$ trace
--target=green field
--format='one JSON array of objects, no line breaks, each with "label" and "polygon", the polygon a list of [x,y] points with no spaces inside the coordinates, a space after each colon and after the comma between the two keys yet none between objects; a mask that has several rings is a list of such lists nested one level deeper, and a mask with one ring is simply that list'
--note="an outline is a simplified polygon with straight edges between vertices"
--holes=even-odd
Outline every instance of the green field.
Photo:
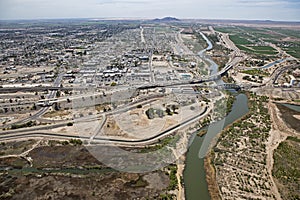
[{"label": "green field", "polygon": [[[300,39],[300,30],[287,29],[279,28],[269,28],[253,27],[235,26],[237,27],[227,26],[229,27],[223,26],[225,27],[215,27],[215,30],[218,31],[230,34],[230,39],[236,44],[238,48],[250,54],[262,55],[275,56],[278,52],[271,47],[267,46],[251,46],[261,41],[270,42],[280,47],[284,50],[290,55],[300,59],[300,43],[296,40]],[[287,42],[283,40],[289,37],[291,39]],[[291,47],[282,47],[287,44]]]},{"label": "green field", "polygon": [[237,31],[239,30],[235,27],[214,27],[215,30],[219,32],[228,33],[232,33]]},{"label": "green field", "polygon": [[252,46],[251,48],[257,51],[277,51],[275,49],[269,46]]},{"label": "green field", "polygon": [[240,34],[236,34],[234,35],[230,35],[230,40],[232,40],[236,45],[239,49],[251,54],[271,55],[276,55],[278,52],[273,48],[269,46],[251,46],[257,42],[258,41],[253,42],[249,40],[253,40],[252,38],[247,36],[248,35]]},{"label": "green field", "polygon": [[300,46],[298,47],[290,47],[284,48],[285,51],[292,56],[297,58],[300,59]]},{"label": "green field", "polygon": [[244,38],[239,36],[240,35],[230,35],[229,37],[231,41],[232,41],[237,45],[248,45],[253,43],[248,40]]},{"label": "green field", "polygon": [[248,53],[252,54],[269,55],[276,55],[278,52],[274,49],[272,47],[266,46],[248,46],[240,45],[236,45],[239,49]]},{"label": "green field", "polygon": [[288,29],[277,28],[274,28],[270,29],[270,30],[275,32],[279,34],[282,34],[288,37],[292,37],[300,39],[300,30]]},{"label": "green field", "polygon": [[165,26],[155,26],[154,29],[155,27],[155,32],[158,33],[172,33],[176,31],[174,30],[172,30],[172,28]]}]

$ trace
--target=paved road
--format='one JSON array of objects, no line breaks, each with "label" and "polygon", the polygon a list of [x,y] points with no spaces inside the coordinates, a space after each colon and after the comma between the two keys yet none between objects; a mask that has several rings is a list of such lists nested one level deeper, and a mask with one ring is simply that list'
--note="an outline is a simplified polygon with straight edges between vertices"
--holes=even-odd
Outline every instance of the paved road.
[{"label": "paved road", "polygon": [[[167,129],[167,130],[163,131],[156,135],[148,138],[142,139],[114,139],[101,137],[97,137],[93,138],[93,143],[98,143],[96,144],[102,143],[106,145],[112,145],[139,146],[144,146],[150,144],[156,143],[159,140],[173,133],[183,127],[195,122],[201,118],[202,117],[208,114],[210,110],[206,106],[201,113],[193,117],[188,119],[181,123]],[[55,138],[64,140],[69,139],[81,139],[85,141],[89,142],[90,138],[85,136],[81,137],[77,136],[73,136],[66,134],[60,133],[56,133],[42,132],[37,131],[33,132],[29,132],[10,134],[1,134],[0,137],[0,141],[4,141],[13,139],[14,140],[18,139],[33,138]]]},{"label": "paved road", "polygon": [[[92,138],[83,138],[89,141],[92,139],[93,141],[100,142],[107,141],[115,143],[122,143],[124,144],[129,143],[134,144],[147,142],[156,140],[167,135],[184,126],[190,123],[203,116],[207,112],[208,108],[206,107],[203,113],[193,117],[194,118],[189,119],[182,123],[170,128],[167,130],[153,137],[141,140],[120,140],[104,138],[97,138],[95,134]],[[168,84],[168,83],[161,85],[153,85],[153,82],[147,86],[143,86],[138,88],[138,89],[158,87],[165,87],[170,86],[177,85],[196,84],[214,80],[220,78],[219,76],[223,75],[227,70],[231,69],[232,65],[228,65],[217,73],[210,76],[204,79],[199,79],[193,80],[189,82],[181,82],[177,84]],[[25,131],[19,131],[13,133],[7,134],[3,134],[0,139],[19,138],[31,136],[48,137],[52,136],[55,137],[69,138],[74,136],[65,135],[63,134],[41,133],[40,131],[36,132],[31,132],[29,133]],[[40,109],[37,113],[30,117],[21,121],[21,123],[35,119],[42,115],[50,108],[45,107]],[[62,78],[61,73],[57,78],[54,83],[54,87],[58,87],[60,85]],[[53,98],[56,94],[57,91],[51,91],[47,98],[48,99]],[[131,108],[127,106],[121,110],[115,112],[122,112]],[[212,49],[212,45],[209,45],[206,50]],[[134,102],[134,104],[138,102]]]},{"label": "paved road", "polygon": [[115,110],[109,111],[103,114],[100,114],[92,116],[84,117],[73,120],[65,121],[50,125],[38,126],[26,128],[12,130],[4,131],[0,131],[1,134],[13,134],[23,132],[32,132],[50,130],[55,128],[64,127],[70,122],[74,122],[76,123],[94,121],[99,119],[101,119],[99,118],[104,116],[102,115],[109,116],[125,112],[133,108],[136,108],[137,105],[144,105],[152,102],[155,101],[160,98],[164,96],[162,95],[154,95],[146,98],[140,99],[134,102],[132,102],[122,107],[118,108]]},{"label": "paved road", "polygon": [[[48,111],[49,107],[43,107],[34,114],[24,119],[18,121],[11,124],[9,124],[2,126],[2,128],[6,128],[9,127],[14,124],[23,124],[36,119],[44,114]],[[55,80],[53,84],[53,87],[59,87],[61,83],[63,76],[63,74],[59,74],[57,78]],[[57,91],[50,91],[49,95],[46,97],[46,101],[48,99],[51,99],[55,97],[57,93]]]}]

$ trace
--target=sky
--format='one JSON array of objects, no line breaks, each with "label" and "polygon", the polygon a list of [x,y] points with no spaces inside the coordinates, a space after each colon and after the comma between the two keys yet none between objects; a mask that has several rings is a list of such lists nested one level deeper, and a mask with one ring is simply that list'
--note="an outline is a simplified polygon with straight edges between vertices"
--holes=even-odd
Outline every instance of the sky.
[{"label": "sky", "polygon": [[152,18],[159,18],[169,16],[185,19],[236,19],[259,20],[294,21],[300,21],[300,0],[0,0],[0,20],[9,19],[41,19],[64,18],[143,18],[147,19]]}]

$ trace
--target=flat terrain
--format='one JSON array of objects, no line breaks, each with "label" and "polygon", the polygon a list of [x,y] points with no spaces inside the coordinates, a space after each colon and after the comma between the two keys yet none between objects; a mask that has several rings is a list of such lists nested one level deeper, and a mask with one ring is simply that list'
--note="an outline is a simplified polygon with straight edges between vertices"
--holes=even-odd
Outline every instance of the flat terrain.
[{"label": "flat terrain", "polygon": [[273,157],[274,155],[274,164],[272,173],[275,179],[275,182],[278,188],[280,193],[283,200],[300,199],[300,193],[299,189],[300,183],[300,139],[293,137],[288,137],[285,141],[281,143],[275,151]]},{"label": "flat terrain", "polygon": [[218,185],[222,199],[244,199],[248,198],[257,199],[273,199],[278,197],[277,190],[270,178],[271,174],[268,173],[267,154],[266,145],[271,127],[270,116],[268,113],[267,105],[268,99],[267,97],[260,97],[253,94],[249,94],[249,106],[250,112],[239,121],[234,123],[224,131],[222,133],[218,140],[217,144],[213,149],[211,162],[214,164],[216,172],[216,181]]},{"label": "flat terrain", "polygon": [[[92,199],[142,199],[145,197],[152,199],[162,199],[163,196],[171,198],[173,195],[168,193],[169,190],[176,189],[177,182],[170,182],[170,178],[176,174],[176,167],[173,172],[169,172],[172,167],[143,174],[139,174],[118,172],[103,165],[91,155],[85,147],[80,145],[80,141],[32,141],[30,142],[22,142],[16,143],[12,142],[2,143],[1,146],[3,156],[0,157],[0,199]],[[20,154],[20,149],[11,150],[15,145],[20,146],[23,150],[28,149],[27,154]],[[38,146],[33,146],[34,142]]]},{"label": "flat terrain", "polygon": [[258,27],[240,26],[225,26],[223,27],[217,27],[216,30],[221,32],[230,34],[230,39],[236,44],[238,48],[250,54],[263,55],[270,56],[275,55],[279,52],[271,46],[270,47],[270,43],[275,45],[283,50],[287,53],[294,57],[299,59],[300,57],[299,51],[300,47],[300,32],[298,27],[289,27],[285,28],[271,27],[262,27],[256,26]]}]

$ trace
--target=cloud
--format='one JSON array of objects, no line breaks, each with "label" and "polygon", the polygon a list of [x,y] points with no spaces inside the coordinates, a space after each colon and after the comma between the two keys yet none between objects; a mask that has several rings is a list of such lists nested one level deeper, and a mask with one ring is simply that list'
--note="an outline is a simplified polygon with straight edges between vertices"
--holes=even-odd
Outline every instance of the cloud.
[{"label": "cloud", "polygon": [[120,17],[128,17],[151,18],[161,17],[170,15],[181,18],[203,18],[226,19],[262,19],[285,20],[300,20],[300,2],[297,0],[0,0],[0,19],[13,19],[56,18],[91,18]]},{"label": "cloud", "polygon": [[151,1],[145,0],[97,0],[97,5],[112,4],[146,4],[151,3]]},{"label": "cloud", "polygon": [[288,5],[293,6],[298,5],[299,7],[300,3],[299,0],[239,0],[238,3],[239,5],[248,6],[290,6]]}]

